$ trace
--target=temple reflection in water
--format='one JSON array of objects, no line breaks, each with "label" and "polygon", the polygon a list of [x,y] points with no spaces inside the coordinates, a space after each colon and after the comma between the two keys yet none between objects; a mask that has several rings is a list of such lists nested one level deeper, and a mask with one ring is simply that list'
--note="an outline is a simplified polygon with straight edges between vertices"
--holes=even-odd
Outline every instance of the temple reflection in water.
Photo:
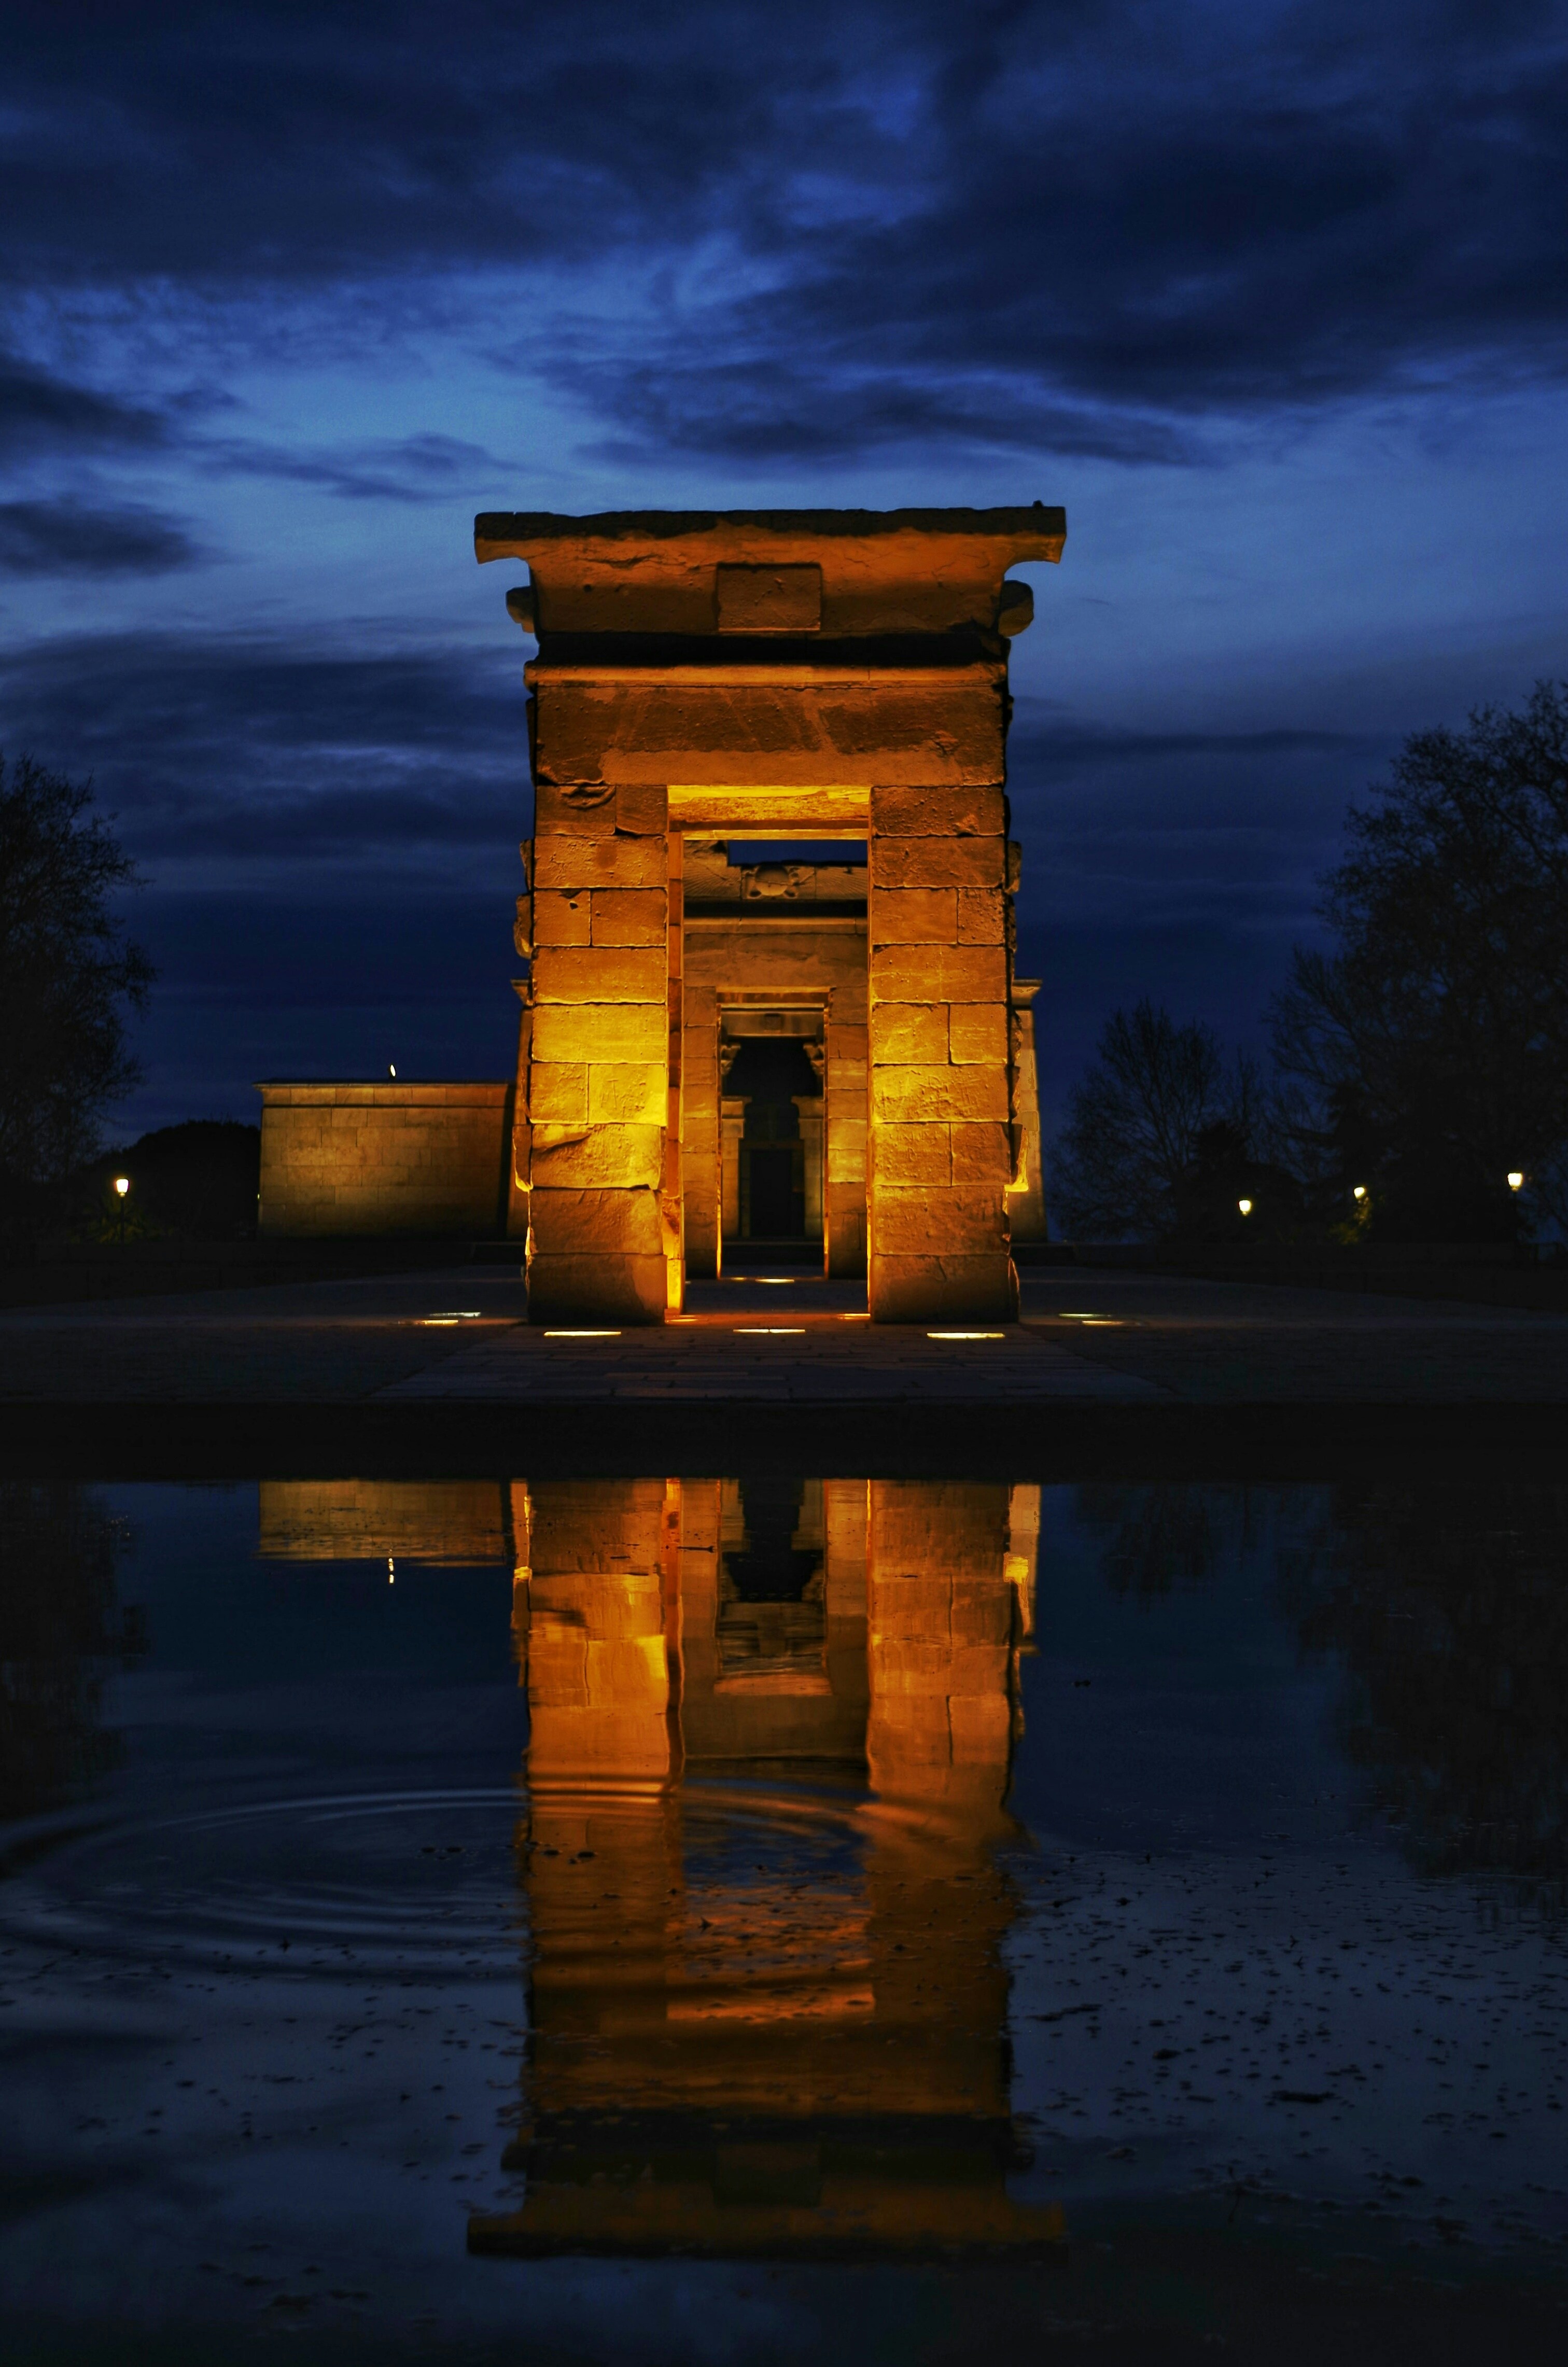
[{"label": "temple reflection in water", "polygon": [[517,1841],[531,1936],[529,2041],[520,2129],[506,2164],[527,2176],[521,2209],[471,2221],[470,2246],[485,2252],[820,2254],[1025,2247],[1059,2240],[1060,2214],[1013,2202],[1006,2180],[1019,2153],[1009,2108],[1008,1979],[1000,1951],[1015,1906],[995,1847],[1012,1829],[1005,1806],[1017,1713],[1017,1659],[1032,1634],[1040,1491],[992,1483],[767,1479],[559,1480],[498,1489],[276,1482],[263,1490],[263,1552],[303,1559],[345,1550],[485,1561],[504,1530],[515,1552],[515,1645],[530,1706],[527,1814]]}]

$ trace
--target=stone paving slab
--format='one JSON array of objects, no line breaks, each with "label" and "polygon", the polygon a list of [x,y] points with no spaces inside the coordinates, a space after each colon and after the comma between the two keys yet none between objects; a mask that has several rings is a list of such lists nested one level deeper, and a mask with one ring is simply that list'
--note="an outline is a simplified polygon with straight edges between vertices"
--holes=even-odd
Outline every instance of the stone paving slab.
[{"label": "stone paving slab", "polygon": [[1568,1318],[1511,1308],[1057,1268],[1025,1273],[1023,1323],[976,1342],[930,1340],[920,1327],[869,1327],[857,1289],[791,1277],[770,1285],[744,1275],[693,1287],[687,1320],[601,1342],[556,1340],[526,1323],[522,1283],[515,1269],[464,1269],[0,1312],[0,1404],[17,1408],[236,1408],[528,1406],[538,1410],[608,1402],[792,1407],[890,1406],[1148,1408],[1568,1407]]},{"label": "stone paving slab", "polygon": [[1092,1361],[1022,1324],[932,1334],[909,1327],[877,1328],[846,1317],[808,1315],[799,1327],[699,1315],[658,1330],[633,1330],[594,1336],[521,1326],[491,1332],[441,1363],[380,1391],[381,1399],[562,1404],[663,1399],[711,1404],[862,1404],[1157,1400],[1167,1393],[1159,1385]]}]

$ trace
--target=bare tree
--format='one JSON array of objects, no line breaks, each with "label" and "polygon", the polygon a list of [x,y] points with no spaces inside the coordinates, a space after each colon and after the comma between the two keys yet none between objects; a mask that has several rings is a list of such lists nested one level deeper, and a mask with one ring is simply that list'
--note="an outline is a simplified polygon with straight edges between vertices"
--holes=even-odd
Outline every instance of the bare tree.
[{"label": "bare tree", "polygon": [[1245,1054],[1228,1059],[1214,1032],[1201,1022],[1177,1023],[1146,996],[1130,1011],[1119,1007],[1105,1025],[1092,1066],[1072,1094],[1067,1125],[1051,1148],[1051,1195],[1054,1211],[1066,1230],[1082,1238],[1158,1235],[1176,1227],[1194,1176],[1208,1156],[1244,1161],[1251,1155],[1265,1119],[1265,1093],[1256,1065]]}]

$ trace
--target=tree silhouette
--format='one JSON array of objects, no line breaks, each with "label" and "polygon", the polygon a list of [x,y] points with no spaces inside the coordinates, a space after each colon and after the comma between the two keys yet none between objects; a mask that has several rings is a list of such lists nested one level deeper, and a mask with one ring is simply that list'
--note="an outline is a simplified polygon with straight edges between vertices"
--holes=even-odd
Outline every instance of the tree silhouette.
[{"label": "tree silhouette", "polygon": [[142,949],[128,941],[110,904],[114,891],[137,883],[137,875],[105,819],[92,811],[92,784],[74,784],[24,754],[8,765],[0,757],[0,1237],[15,1236],[38,1217],[46,1191],[94,1155],[104,1112],[132,1087],[141,1074],[126,1046],[126,1011],[143,1007],[154,972]]},{"label": "tree silhouette", "polygon": [[[1568,1138],[1568,684],[1540,684],[1522,712],[1478,708],[1462,733],[1440,728],[1411,736],[1370,806],[1350,810],[1348,857],[1324,878],[1323,914],[1337,943],[1332,952],[1297,950],[1291,979],[1272,1007],[1276,1062],[1299,1094],[1295,1146],[1327,1212],[1348,1216],[1353,1185],[1369,1188],[1369,1235],[1386,1238],[1510,1239],[1536,1208],[1568,1216],[1563,1165]],[[1528,1177],[1528,1196],[1509,1191],[1510,1170]]]},{"label": "tree silhouette", "polygon": [[1178,1023],[1145,996],[1131,1010],[1118,1009],[1105,1025],[1093,1064],[1071,1096],[1067,1125],[1051,1148],[1051,1195],[1057,1220],[1071,1235],[1108,1238],[1210,1229],[1221,1217],[1235,1220],[1237,1197],[1253,1171],[1266,1121],[1264,1088],[1255,1063],[1244,1053],[1228,1059],[1212,1030],[1200,1022]]}]

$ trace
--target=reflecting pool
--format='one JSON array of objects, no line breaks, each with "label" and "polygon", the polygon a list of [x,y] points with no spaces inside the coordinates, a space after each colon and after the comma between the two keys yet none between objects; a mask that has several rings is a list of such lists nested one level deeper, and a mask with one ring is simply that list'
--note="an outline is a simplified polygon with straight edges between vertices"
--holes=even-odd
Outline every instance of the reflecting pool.
[{"label": "reflecting pool", "polygon": [[426,2355],[562,2360],[967,2359],[988,2341],[1062,2356],[1183,2358],[1222,2339],[1239,2355],[1392,2357],[1414,2332],[1464,2357],[1506,2323],[1514,2357],[1559,2353],[1568,2293],[1568,1491],[1545,1485],[1051,1485],[765,1476],[0,1487],[0,2046],[7,2109],[0,2196],[0,2297],[16,2358]]}]

